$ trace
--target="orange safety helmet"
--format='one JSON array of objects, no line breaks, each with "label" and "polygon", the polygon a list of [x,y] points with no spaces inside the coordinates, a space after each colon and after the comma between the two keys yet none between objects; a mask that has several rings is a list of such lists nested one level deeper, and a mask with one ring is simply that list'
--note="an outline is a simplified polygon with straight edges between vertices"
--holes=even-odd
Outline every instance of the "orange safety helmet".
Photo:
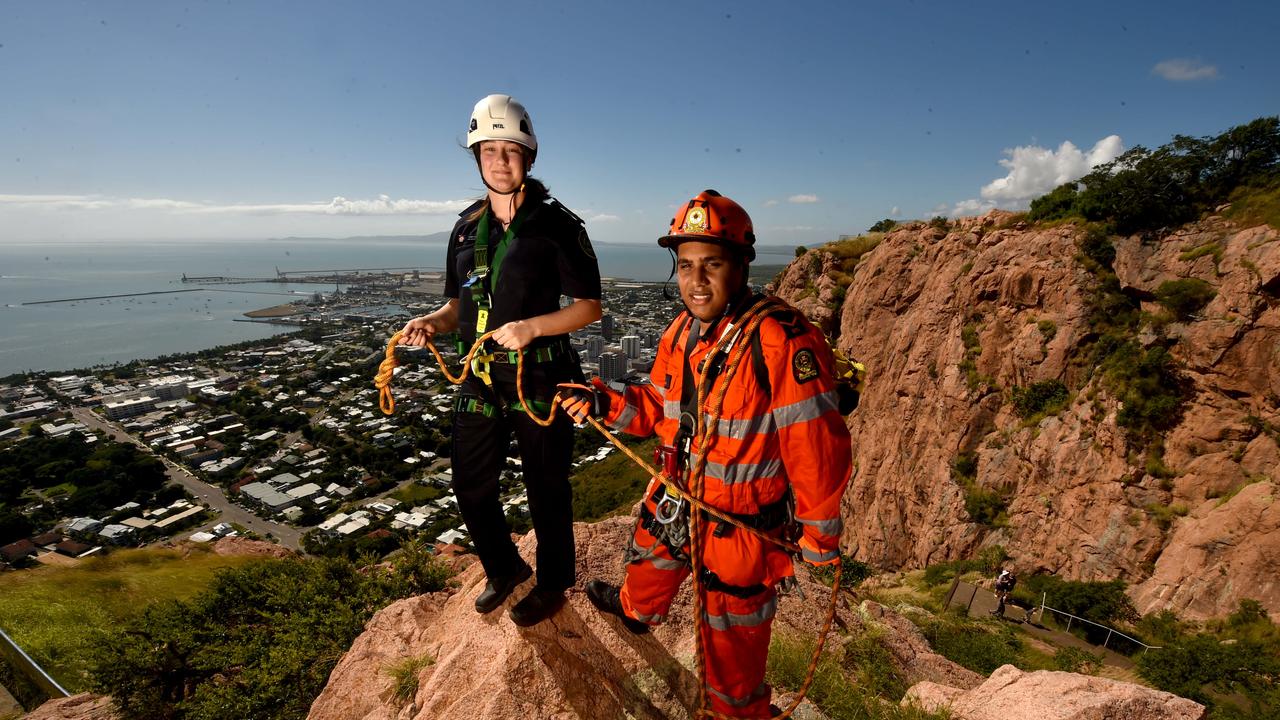
[{"label": "orange safety helmet", "polygon": [[753,224],[747,212],[737,203],[712,189],[707,189],[688,202],[672,220],[668,234],[659,238],[658,243],[661,247],[674,248],[684,241],[708,242],[721,245],[743,255],[748,262],[755,259]]}]

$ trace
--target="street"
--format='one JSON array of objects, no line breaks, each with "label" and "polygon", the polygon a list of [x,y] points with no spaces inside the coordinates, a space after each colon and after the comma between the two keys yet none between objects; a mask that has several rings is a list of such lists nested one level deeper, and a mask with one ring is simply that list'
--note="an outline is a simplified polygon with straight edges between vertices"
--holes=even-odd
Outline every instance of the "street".
[{"label": "street", "polygon": [[[208,525],[224,522],[242,525],[262,537],[269,533],[283,546],[299,551],[302,531],[294,527],[261,518],[227,499],[220,487],[209,484],[195,477],[187,470],[163,457],[156,455],[164,464],[170,481],[180,484],[195,497],[220,513],[220,517]],[[76,421],[89,428],[103,431],[116,442],[129,442],[151,455],[155,455],[150,448],[109,421],[99,416],[90,409],[83,407],[72,407],[71,412]]]}]

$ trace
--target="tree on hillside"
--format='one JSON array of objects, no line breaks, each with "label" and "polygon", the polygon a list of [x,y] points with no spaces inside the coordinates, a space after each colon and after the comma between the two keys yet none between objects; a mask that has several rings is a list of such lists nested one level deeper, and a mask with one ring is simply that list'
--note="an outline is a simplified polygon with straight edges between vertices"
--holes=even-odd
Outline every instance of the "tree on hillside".
[{"label": "tree on hillside", "polygon": [[1230,129],[1215,137],[1195,138],[1177,134],[1170,143],[1153,150],[1137,145],[1112,161],[1099,166],[1078,181],[1066,183],[1032,202],[1029,219],[1035,221],[1077,216],[1088,220],[1112,224],[1116,232],[1124,234],[1174,226],[1195,219],[1201,213],[1226,200],[1233,190],[1244,185],[1262,185],[1275,181],[1280,173],[1280,117],[1261,118]]}]

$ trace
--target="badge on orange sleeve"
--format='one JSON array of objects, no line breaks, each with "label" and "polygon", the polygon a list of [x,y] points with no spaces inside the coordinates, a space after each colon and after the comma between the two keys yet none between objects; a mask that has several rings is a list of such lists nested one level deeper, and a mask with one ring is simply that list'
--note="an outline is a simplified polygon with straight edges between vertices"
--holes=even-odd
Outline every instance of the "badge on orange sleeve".
[{"label": "badge on orange sleeve", "polygon": [[797,384],[803,384],[816,378],[819,373],[819,367],[815,356],[812,350],[806,348],[799,350],[793,355],[792,362],[792,368],[793,376]]}]

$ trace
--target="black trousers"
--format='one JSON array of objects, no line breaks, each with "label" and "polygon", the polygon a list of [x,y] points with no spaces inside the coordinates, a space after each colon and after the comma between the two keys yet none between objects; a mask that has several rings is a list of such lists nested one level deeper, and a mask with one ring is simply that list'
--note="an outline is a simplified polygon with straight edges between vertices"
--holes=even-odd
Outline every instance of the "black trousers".
[{"label": "black trousers", "polygon": [[[520,569],[522,561],[513,542],[500,500],[499,476],[504,466],[513,434],[518,446],[531,519],[537,540],[536,560],[537,586],[551,590],[563,590],[575,585],[575,552],[572,525],[572,491],[568,480],[574,442],[574,428],[566,416],[558,412],[556,420],[549,428],[538,425],[516,406],[515,367],[494,365],[492,369],[494,386],[490,387],[471,377],[459,388],[460,395],[477,397],[498,408],[492,415],[461,411],[455,412],[452,457],[452,484],[462,516],[478,556],[489,579],[510,577]],[[526,364],[524,381],[525,397],[548,402],[555,393],[555,382],[568,382],[582,375],[577,367],[548,367]],[[536,413],[545,418],[546,409]]]}]

